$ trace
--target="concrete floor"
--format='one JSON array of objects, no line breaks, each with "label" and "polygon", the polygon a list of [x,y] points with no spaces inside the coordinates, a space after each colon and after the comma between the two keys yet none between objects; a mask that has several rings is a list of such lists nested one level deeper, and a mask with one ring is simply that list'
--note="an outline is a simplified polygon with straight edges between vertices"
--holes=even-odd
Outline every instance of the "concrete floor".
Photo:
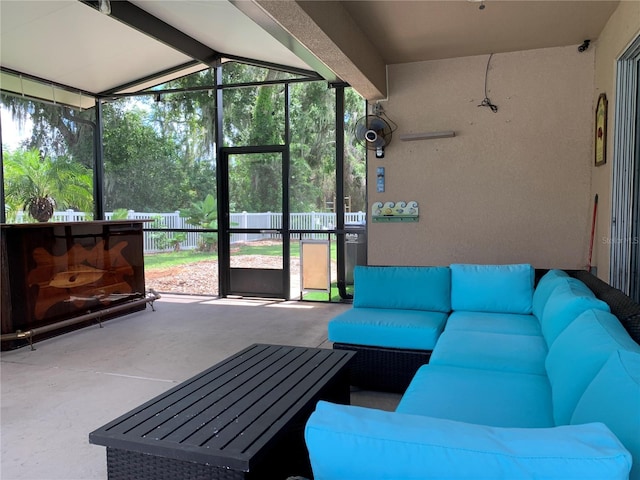
[{"label": "concrete floor", "polygon": [[[0,354],[0,427],[0,478],[4,480],[22,479],[35,480],[63,479],[67,480],[106,479],[106,448],[88,444],[88,434],[100,426],[254,342],[332,348],[327,339],[327,321],[351,305],[302,302],[285,302],[170,295],[164,295],[155,305],[155,313],[150,309],[105,322],[102,328],[94,326],[36,343],[34,352],[27,347]],[[392,410],[399,400],[399,395],[374,392],[352,391],[352,404]]]}]

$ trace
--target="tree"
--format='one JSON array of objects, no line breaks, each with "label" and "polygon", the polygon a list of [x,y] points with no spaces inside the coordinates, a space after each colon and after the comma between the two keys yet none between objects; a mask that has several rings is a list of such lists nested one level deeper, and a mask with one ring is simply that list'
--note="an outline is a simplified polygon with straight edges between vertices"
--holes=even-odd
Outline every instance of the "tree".
[{"label": "tree", "polygon": [[[213,139],[213,123],[208,129],[199,117],[206,109],[211,119],[215,108],[207,92],[195,92],[201,99],[190,103],[187,93],[175,94],[171,102],[155,102],[147,96],[105,104],[104,111],[105,209],[110,210],[119,207],[141,211],[173,211],[215,190],[215,164],[211,158],[212,147],[204,138]],[[93,148],[93,109],[81,111],[58,105],[54,105],[2,94],[2,103],[12,114],[14,121],[33,124],[31,136],[24,144],[39,150],[44,157],[58,158],[63,156],[92,169],[95,162]],[[203,110],[196,106],[203,103]],[[210,156],[202,158],[207,151]],[[210,101],[205,106],[205,97]],[[87,211],[93,211],[92,205]],[[185,97],[181,102],[179,96]]]},{"label": "tree", "polygon": [[6,152],[3,159],[5,184],[5,194],[8,204],[13,207],[26,209],[30,216],[40,222],[46,222],[53,216],[55,206],[62,209],[75,209],[88,212],[93,211],[93,190],[92,171],[66,157],[59,157],[55,160],[50,157],[42,158],[39,151],[35,149],[26,151],[17,149],[14,153]]},{"label": "tree", "polygon": [[[194,201],[216,191],[215,135],[214,122],[216,109],[214,89],[173,92],[175,90],[214,86],[214,69],[208,69],[201,72],[174,80],[158,87],[154,96],[147,95],[120,100],[105,106],[104,146],[105,150],[105,169],[107,173],[107,210],[112,205],[122,205],[123,201],[129,202],[127,208],[148,211],[171,211],[185,207]],[[164,89],[171,89],[170,93],[162,93]]]},{"label": "tree", "polygon": [[204,193],[193,187],[206,176],[211,184],[215,182],[215,176],[211,174],[210,164],[206,163],[200,164],[186,165],[181,155],[181,147],[177,139],[165,136],[155,125],[153,119],[143,107],[131,101],[121,101],[106,105],[104,109],[105,205],[106,210],[121,208],[150,212],[173,211],[185,206]]},{"label": "tree", "polygon": [[95,108],[83,110],[75,109],[66,106],[34,101],[26,98],[3,94],[0,98],[4,107],[9,110],[13,119],[19,124],[24,124],[28,119],[32,125],[31,137],[21,146],[27,149],[38,149],[44,157],[68,156],[88,168],[92,168],[94,163],[93,148],[95,121]]},{"label": "tree", "polygon": [[[166,138],[172,138],[181,148],[181,158],[188,163],[196,162],[205,157],[212,157],[215,150],[215,124],[216,112],[215,95],[212,89],[162,94],[156,101],[152,113],[152,117],[162,135]],[[192,89],[198,87],[209,87],[215,84],[213,68],[173,80],[161,86],[162,89]]]},{"label": "tree", "polygon": [[[335,91],[327,89],[325,82],[311,82],[291,85],[291,177],[290,204],[297,211],[324,211],[327,207],[325,202],[334,202],[336,193],[336,170],[335,147],[336,138],[335,113]],[[353,126],[359,117],[364,115],[364,100],[354,91],[348,87],[345,91],[345,141],[343,178],[345,195],[350,196],[352,210],[365,210],[366,171],[365,150],[354,139]]]},{"label": "tree", "polygon": [[[214,68],[170,81],[156,89],[154,94],[127,98],[104,104],[103,113],[105,190],[105,211],[122,208],[149,212],[172,211],[186,207],[209,194],[216,195],[215,121],[216,114]],[[255,86],[245,86],[250,82],[288,79],[292,74],[228,61],[221,67],[224,82],[222,132],[225,146],[285,145],[285,87],[290,91],[290,178],[289,202],[292,211],[324,211],[336,195],[335,124],[335,91],[321,81]],[[94,108],[84,111],[3,95],[3,104],[9,107],[17,120],[29,118],[35,126],[28,143],[52,158],[64,156],[90,168],[94,165],[91,122],[95,121]],[[234,197],[232,208],[257,212],[278,210],[283,192],[274,185],[281,185],[282,164],[279,155],[244,156],[229,165],[229,184]],[[364,102],[352,89],[345,89],[345,106],[345,194],[351,197],[352,210],[365,209],[365,150],[354,141],[350,127],[364,112]]]},{"label": "tree", "polygon": [[[283,145],[285,128],[284,117],[284,84],[233,88],[228,88],[223,91],[223,133],[225,146],[262,146]],[[279,154],[251,154],[231,159],[229,167],[229,179],[232,211],[250,211],[257,212],[276,211],[281,208],[282,190],[276,186],[281,185],[282,165]],[[228,83],[239,83],[277,80],[283,78],[287,75],[280,71],[235,63],[223,65],[223,78]]]},{"label": "tree", "polygon": [[295,211],[326,211],[326,200],[332,200],[335,195],[335,170],[336,166],[335,155],[335,90],[327,89],[324,81],[291,85],[290,115],[291,119],[291,177],[290,204]]},{"label": "tree", "polygon": [[356,141],[355,132],[355,127],[357,120],[365,114],[365,104],[363,100],[352,88],[345,89],[345,168],[343,174],[345,195],[350,196],[352,211],[366,211],[366,149]]}]

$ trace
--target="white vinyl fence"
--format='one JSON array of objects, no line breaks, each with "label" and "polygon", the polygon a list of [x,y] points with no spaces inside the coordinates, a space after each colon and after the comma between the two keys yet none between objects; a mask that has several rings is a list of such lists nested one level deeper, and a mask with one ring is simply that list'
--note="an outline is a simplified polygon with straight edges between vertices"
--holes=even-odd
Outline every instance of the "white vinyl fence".
[{"label": "white vinyl fence", "polygon": [[[243,212],[230,214],[230,220],[232,228],[238,228],[272,230],[281,228],[282,222],[282,213],[253,213]],[[290,213],[290,230],[330,230],[335,228],[336,222],[336,213],[309,212],[307,213]],[[199,229],[189,224],[180,216],[179,211],[167,213],[145,213],[128,210],[127,219],[150,219],[156,221],[154,225],[147,224],[145,228],[178,229]],[[171,251],[173,247],[169,245],[162,245],[168,238],[172,238],[176,233],[168,232],[144,232],[144,253],[152,253]],[[69,211],[55,211],[51,222],[79,222],[89,220],[93,217],[83,212]],[[274,234],[267,232],[251,234],[232,234],[230,243],[249,242],[273,238]],[[196,249],[202,244],[202,234],[197,232],[186,232],[187,239],[180,243],[180,250],[186,250]],[[347,212],[345,216],[345,224],[363,224],[366,220],[366,214],[362,212]],[[24,212],[19,211],[16,216],[15,223],[25,223],[31,220]],[[311,238],[317,237],[327,238],[321,234],[309,234],[304,237]],[[106,212],[104,217],[108,220],[112,219],[113,212]]]}]

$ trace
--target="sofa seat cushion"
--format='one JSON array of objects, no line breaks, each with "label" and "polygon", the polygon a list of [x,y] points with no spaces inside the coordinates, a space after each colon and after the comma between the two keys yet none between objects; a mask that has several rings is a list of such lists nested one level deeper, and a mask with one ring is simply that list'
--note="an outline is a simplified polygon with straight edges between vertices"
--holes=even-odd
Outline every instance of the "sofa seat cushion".
[{"label": "sofa seat cushion", "polygon": [[447,365],[509,372],[526,373],[538,375],[546,375],[545,360],[547,353],[546,342],[542,336],[522,335],[468,331],[458,331],[446,329],[439,339],[436,348],[430,357],[430,363],[438,365]]},{"label": "sofa seat cushion", "polygon": [[356,266],[354,270],[354,296],[353,307],[423,310],[449,313],[451,309],[451,273],[449,267],[405,266]]},{"label": "sofa seat cushion", "polygon": [[602,422],[610,429],[630,452],[634,459],[630,477],[631,480],[640,480],[640,353],[623,350],[613,352],[587,388],[579,401],[571,418],[571,424],[580,424],[594,422]]},{"label": "sofa seat cushion", "polygon": [[436,479],[527,479],[570,480],[600,479],[619,480],[626,479],[631,465],[630,455],[610,431],[603,424],[597,424],[541,429],[507,429],[462,423],[443,419],[400,414],[367,408],[319,402],[306,424],[305,439],[315,480],[360,480],[383,479],[421,480]]},{"label": "sofa seat cushion", "polygon": [[542,334],[539,321],[534,315],[480,312],[456,311],[450,314],[445,327],[445,331],[472,331],[511,334],[541,336]]},{"label": "sofa seat cushion", "polygon": [[428,364],[420,367],[402,398],[396,410],[401,413],[429,416],[498,427],[525,427],[530,428],[554,426],[550,387],[546,376],[507,372],[492,371],[441,365]]},{"label": "sofa seat cushion", "polygon": [[[620,349],[634,351],[640,354],[640,346],[629,335],[613,314],[598,310],[587,310],[577,317],[557,338],[550,348],[546,361],[546,368],[552,389],[555,424],[568,424],[578,401],[589,384],[613,352]],[[640,396],[637,403],[640,410]]]},{"label": "sofa seat cushion", "polygon": [[433,350],[437,340],[443,330],[448,314],[440,312],[414,310],[362,308],[352,308],[331,319],[328,325],[328,339],[333,342],[393,348],[403,348],[421,350]]},{"label": "sofa seat cushion", "polygon": [[450,266],[451,272],[451,300],[452,310],[528,314],[532,313],[532,300],[533,296],[535,271],[531,265],[524,264],[512,265],[485,265],[453,264]]}]

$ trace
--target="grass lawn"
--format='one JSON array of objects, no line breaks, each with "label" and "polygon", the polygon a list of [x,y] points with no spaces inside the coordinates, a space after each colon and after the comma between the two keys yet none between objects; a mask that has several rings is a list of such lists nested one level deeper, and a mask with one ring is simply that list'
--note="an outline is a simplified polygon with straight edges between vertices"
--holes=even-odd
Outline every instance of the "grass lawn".
[{"label": "grass lawn", "polygon": [[[233,255],[262,255],[277,256],[281,255],[282,249],[281,245],[276,244],[272,245],[259,245],[253,246],[250,244],[243,244],[238,251],[233,253]],[[300,245],[298,241],[292,241],[290,245],[290,257],[300,257]],[[331,260],[336,261],[336,243],[331,241],[330,250]]]},{"label": "grass lawn", "polygon": [[[181,250],[183,251],[152,254],[145,255],[145,269],[164,268],[205,261],[217,260],[217,252],[203,252],[192,250]],[[279,244],[271,245],[256,245],[244,244],[236,251],[231,255],[257,255],[280,256],[282,252],[282,248]],[[299,257],[299,243],[296,241],[291,241],[290,257]],[[332,260],[336,261],[336,245],[333,241],[331,244],[331,256]]]},{"label": "grass lawn", "polygon": [[[320,301],[325,302],[329,301],[329,295],[325,292],[305,292],[302,299],[306,301]],[[335,282],[331,284],[331,291],[330,302],[341,302],[342,300],[340,296],[339,291]],[[353,295],[353,285],[346,285],[346,293]]]},{"label": "grass lawn", "polygon": [[193,250],[184,250],[184,251],[161,253],[151,254],[145,255],[144,259],[145,265],[145,269],[164,268],[206,261],[217,260],[217,253],[211,252],[201,252]]}]

